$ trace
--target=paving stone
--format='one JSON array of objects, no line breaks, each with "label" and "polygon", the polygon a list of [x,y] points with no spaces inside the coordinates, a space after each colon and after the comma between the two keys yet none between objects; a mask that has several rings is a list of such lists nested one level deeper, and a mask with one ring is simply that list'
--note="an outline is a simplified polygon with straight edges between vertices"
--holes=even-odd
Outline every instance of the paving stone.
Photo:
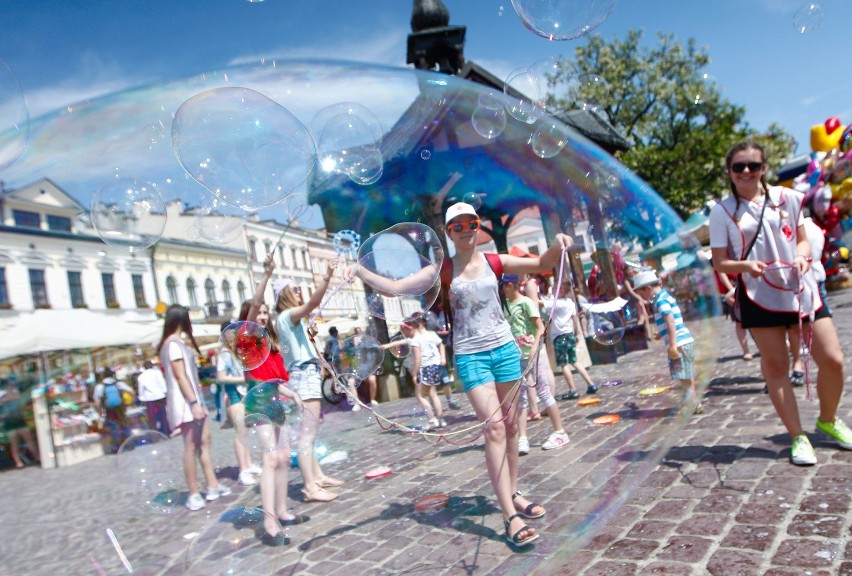
[{"label": "paving stone", "polygon": [[721,542],[721,547],[749,549],[761,551],[767,550],[773,543],[777,533],[777,528],[769,526],[745,525],[738,525],[732,527]]}]

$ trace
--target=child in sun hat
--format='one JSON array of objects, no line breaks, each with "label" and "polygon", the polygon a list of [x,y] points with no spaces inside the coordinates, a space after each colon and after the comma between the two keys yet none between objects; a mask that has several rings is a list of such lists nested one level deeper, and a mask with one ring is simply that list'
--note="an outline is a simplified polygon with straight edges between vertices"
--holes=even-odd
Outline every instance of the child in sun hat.
[{"label": "child in sun hat", "polygon": [[662,340],[667,344],[669,367],[672,379],[677,380],[684,391],[688,403],[694,403],[693,413],[700,414],[703,408],[696,391],[695,352],[695,343],[691,333],[684,323],[681,309],[675,300],[662,285],[654,270],[642,270],[632,278],[634,291],[642,298],[651,302],[653,308],[657,332]]}]

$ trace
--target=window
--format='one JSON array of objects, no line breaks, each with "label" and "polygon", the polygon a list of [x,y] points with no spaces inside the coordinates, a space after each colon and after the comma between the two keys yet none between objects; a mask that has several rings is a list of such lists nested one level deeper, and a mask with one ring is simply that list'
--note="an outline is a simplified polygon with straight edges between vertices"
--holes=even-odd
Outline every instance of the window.
[{"label": "window", "polygon": [[193,278],[189,277],[186,282],[186,287],[189,299],[190,306],[198,306],[197,296],[196,291],[196,284]]},{"label": "window", "polygon": [[77,271],[68,271],[67,274],[72,308],[82,308],[86,306],[83,293],[81,276],[81,272]]},{"label": "window", "polygon": [[15,225],[21,227],[40,228],[40,215],[37,213],[20,210],[13,210],[13,216]]},{"label": "window", "polygon": [[179,302],[177,292],[176,281],[174,277],[170,276],[166,278],[166,285],[170,304],[178,304]]},{"label": "window", "polygon": [[118,308],[118,303],[115,290],[114,277],[114,273],[102,273],[102,282],[106,306],[109,308]]},{"label": "window", "polygon": [[270,241],[265,241],[264,243],[266,255],[264,256],[267,257],[273,253],[273,249],[272,242]]},{"label": "window", "polygon": [[64,217],[52,215],[47,215],[47,219],[48,229],[54,231],[71,232],[71,219],[67,217]]},{"label": "window", "polygon": [[29,276],[34,308],[45,308],[49,307],[47,295],[45,276],[44,270],[34,269],[29,269]]},{"label": "window", "polygon": [[213,281],[208,278],[205,282],[205,294],[208,305],[214,305],[216,302],[215,285]]},{"label": "window", "polygon": [[250,249],[250,255],[251,261],[257,261],[257,249],[256,242],[255,240],[251,240],[249,241]]},{"label": "window", "polygon": [[297,254],[296,249],[291,247],[290,252],[291,252],[291,256],[292,264],[294,269],[299,269],[300,267],[297,260]]},{"label": "window", "polygon": [[233,307],[231,288],[230,284],[227,280],[223,280],[221,288],[223,293],[223,299],[225,303],[227,309],[232,309]]},{"label": "window", "polygon": [[538,245],[532,245],[528,247],[528,250],[529,254],[534,255],[539,255],[539,249]]},{"label": "window", "polygon": [[282,268],[286,268],[287,266],[285,260],[284,251],[284,247],[280,245],[279,244],[278,248],[280,264],[281,264]]},{"label": "window", "polygon": [[9,306],[8,291],[5,274],[5,266],[0,269],[0,306]]},{"label": "window", "polygon": [[137,307],[142,308],[148,307],[148,304],[146,300],[145,295],[142,276],[141,274],[132,274],[132,281],[135,299]]},{"label": "window", "polygon": [[237,285],[238,297],[240,302],[244,302],[247,298],[246,297],[246,291],[245,284],[240,280]]}]

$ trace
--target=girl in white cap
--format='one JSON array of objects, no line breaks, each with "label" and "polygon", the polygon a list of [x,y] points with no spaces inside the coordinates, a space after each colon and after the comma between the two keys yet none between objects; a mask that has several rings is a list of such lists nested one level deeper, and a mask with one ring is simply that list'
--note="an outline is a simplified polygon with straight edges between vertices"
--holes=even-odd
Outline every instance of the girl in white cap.
[{"label": "girl in white cap", "polygon": [[[483,254],[476,250],[481,221],[472,205],[460,202],[449,207],[445,215],[446,233],[456,248],[452,261],[452,279],[448,286],[451,306],[453,342],[457,371],[469,400],[484,428],[486,467],[503,516],[506,539],[518,546],[525,546],[540,537],[537,531],[525,524],[524,519],[541,518],[545,513],[544,507],[528,499],[518,491],[518,401],[517,384],[521,376],[521,356],[507,320],[503,316],[497,277]],[[502,254],[499,258],[504,272],[518,274],[533,273],[552,268],[558,263],[561,253],[574,245],[572,239],[565,234],[557,234],[551,247],[539,257],[518,257]],[[370,284],[387,283],[383,287],[389,293],[404,293],[405,283],[422,280],[414,277],[398,280],[377,278],[362,267],[358,272],[362,276],[370,275]],[[434,269],[424,268],[424,274],[434,274]]]}]

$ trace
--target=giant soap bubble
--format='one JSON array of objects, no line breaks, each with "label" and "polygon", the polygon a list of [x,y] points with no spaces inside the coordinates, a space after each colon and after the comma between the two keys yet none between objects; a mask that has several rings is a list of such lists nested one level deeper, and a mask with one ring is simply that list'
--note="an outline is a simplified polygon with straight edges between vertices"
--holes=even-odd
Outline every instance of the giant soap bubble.
[{"label": "giant soap bubble", "polygon": [[[298,194],[312,212],[323,213],[322,230],[310,233],[312,243],[332,257],[332,234],[349,229],[362,237],[359,266],[375,275],[367,290],[420,307],[421,298],[434,288],[442,261],[454,255],[452,245],[445,254],[439,236],[446,207],[474,193],[480,200],[480,249],[504,252],[515,246],[543,251],[558,231],[575,236],[577,249],[568,254],[563,277],[591,302],[608,302],[620,296],[614,268],[601,256],[598,290],[590,295],[583,272],[594,250],[608,258],[617,239],[626,258],[654,266],[679,304],[695,340],[699,381],[706,382],[720,340],[732,327],[716,318],[718,297],[708,265],[700,256],[684,267],[674,261],[683,244],[683,224],[675,212],[648,186],[599,147],[566,126],[559,140],[549,140],[542,155],[529,142],[547,114],[531,124],[510,119],[499,136],[484,139],[471,123],[475,111],[500,91],[447,75],[351,63],[279,60],[276,66],[243,66],[90,100],[82,113],[64,111],[44,117],[31,137],[31,150],[2,173],[7,187],[23,186],[45,176],[87,207],[92,193],[119,172],[155,183],[172,178],[175,197],[190,206],[203,206],[197,187],[182,188],[183,170],[167,145],[148,150],[139,132],[194,97],[218,88],[237,86],[256,91],[304,125],[326,106],[353,101],[367,102],[384,127],[382,177],[372,183],[354,182],[348,174],[307,172],[310,152],[275,158],[272,167],[300,166],[301,178],[281,183],[282,193],[304,180]],[[260,545],[254,533],[227,517],[228,508],[260,505],[255,491],[236,488],[234,496],[211,503],[203,514],[180,511],[180,523],[167,515],[146,513],[144,521],[122,515],[110,526],[123,542],[141,542],[152,532],[169,536],[144,551],[175,567],[189,557],[192,570],[237,568],[242,573],[266,573],[274,560],[285,571],[297,570],[298,557],[333,558],[366,531],[381,550],[395,545],[396,538],[412,529],[459,543],[450,557],[430,555],[425,571],[438,574],[482,562],[478,552],[485,542],[493,564],[509,575],[554,573],[569,563],[594,534],[619,517],[619,507],[637,491],[671,446],[683,440],[685,420],[677,414],[682,398],[673,389],[655,396],[638,396],[641,389],[671,387],[663,344],[644,342],[643,328],[627,317],[622,340],[608,345],[589,340],[594,380],[621,380],[621,386],[601,388],[599,405],[587,408],[558,404],[571,440],[555,457],[535,451],[521,461],[521,490],[547,505],[548,514],[534,523],[542,535],[529,553],[517,554],[504,543],[502,523],[480,454],[445,443],[426,444],[424,437],[384,432],[373,420],[328,413],[319,431],[351,456],[327,472],[346,479],[357,493],[352,526],[315,521],[290,528],[291,544],[283,554]],[[414,511],[412,494],[420,494],[424,481],[432,491],[451,495],[438,523]],[[62,548],[67,573],[92,571],[84,540],[79,546]],[[380,484],[358,482],[367,467],[358,465],[378,458],[395,473]],[[241,159],[249,141],[230,129],[210,136],[230,140],[225,165]],[[376,571],[395,573],[411,567],[410,559],[373,554],[370,561]],[[136,486],[107,486],[105,498],[136,497],[139,517],[147,507]],[[408,398],[386,402],[383,413],[405,417],[414,401]],[[270,423],[255,425],[257,450],[268,450]],[[374,336],[381,346],[397,329],[376,319]],[[306,512],[297,495],[301,480],[291,474],[292,510]],[[288,216],[279,204],[257,216],[284,222]],[[594,426],[592,417],[615,413],[621,420],[609,426]],[[453,423],[454,412],[443,435],[478,424],[472,419]],[[325,322],[348,313],[329,305],[322,311]],[[261,338],[249,342],[248,352],[266,350]],[[253,285],[244,267],[238,273],[249,293]],[[183,497],[187,489],[182,474],[173,480]],[[421,450],[440,456],[433,460],[417,457]],[[121,565],[104,566],[107,573],[120,573]],[[309,270],[303,270],[306,287],[314,281]],[[201,535],[190,542],[181,538],[192,531]],[[233,460],[218,459],[216,465],[233,467]],[[468,504],[480,498],[475,518]],[[206,545],[204,554],[192,552],[199,542]],[[280,153],[305,149],[281,145]],[[350,365],[374,367],[355,358]],[[393,309],[404,320],[410,312]],[[233,474],[222,482],[233,486]]]},{"label": "giant soap bubble", "polygon": [[596,28],[604,22],[617,4],[617,0],[512,0],[512,5],[525,27],[537,35],[550,40],[570,40],[583,36]]},{"label": "giant soap bubble", "polygon": [[5,62],[0,59],[0,172],[16,161],[26,148],[29,134],[29,112],[20,83],[15,75]]},{"label": "giant soap bubble", "polygon": [[121,178],[110,180],[94,193],[91,204],[91,222],[97,233],[106,244],[133,252],[150,247],[160,239],[165,228],[167,218],[164,202],[156,188],[149,182]]}]

